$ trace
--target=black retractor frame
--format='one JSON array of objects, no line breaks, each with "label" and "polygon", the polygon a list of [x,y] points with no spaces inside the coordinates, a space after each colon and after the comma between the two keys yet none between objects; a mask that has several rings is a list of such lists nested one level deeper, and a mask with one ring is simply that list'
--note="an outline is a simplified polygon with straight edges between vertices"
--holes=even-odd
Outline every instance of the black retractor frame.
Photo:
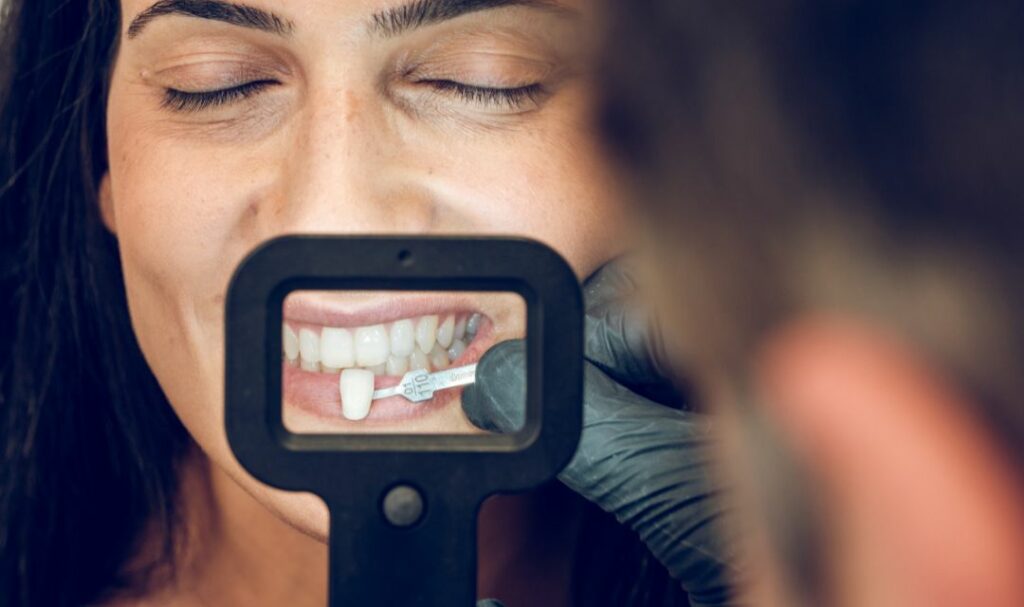
[{"label": "black retractor frame", "polygon": [[[582,414],[582,298],[578,281],[568,264],[550,248],[530,240],[489,238],[285,236],[263,244],[243,261],[232,278],[226,301],[225,419],[228,441],[239,462],[258,480],[280,489],[312,492],[324,499],[330,511],[330,606],[469,606],[475,603],[476,557],[476,518],[482,500],[493,493],[526,490],[551,478],[566,465],[578,445]],[[525,426],[514,434],[442,435],[295,434],[282,423],[282,309],[285,296],[296,290],[355,290],[516,292],[525,300],[527,311],[527,410]],[[397,504],[398,512],[408,514],[398,525],[385,511]]]}]

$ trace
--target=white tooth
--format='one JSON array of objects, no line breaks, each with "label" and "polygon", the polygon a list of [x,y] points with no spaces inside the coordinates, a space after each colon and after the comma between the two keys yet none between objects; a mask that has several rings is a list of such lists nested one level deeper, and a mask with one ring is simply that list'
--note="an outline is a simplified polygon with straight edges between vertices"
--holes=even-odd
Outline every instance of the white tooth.
[{"label": "white tooth", "polygon": [[299,333],[300,353],[303,363],[308,363],[312,364],[320,362],[320,341],[317,333],[309,329],[301,329]]},{"label": "white tooth", "polygon": [[443,348],[447,348],[451,345],[454,334],[454,316],[448,316],[441,324],[437,331],[437,341],[441,346]]},{"label": "white tooth", "polygon": [[325,373],[332,374],[340,373],[341,369],[340,367],[332,367],[325,365],[321,364],[321,372]]},{"label": "white tooth", "polygon": [[326,366],[337,368],[343,368],[355,366],[355,354],[352,334],[348,329],[325,327],[321,331],[320,348],[321,362]]},{"label": "white tooth", "polygon": [[480,326],[482,318],[479,313],[475,313],[471,315],[467,322],[467,333],[471,338],[476,336]]},{"label": "white tooth", "polygon": [[416,331],[413,322],[409,319],[394,322],[390,331],[390,340],[391,354],[400,357],[406,357],[411,354],[415,346],[415,335]]},{"label": "white tooth", "polygon": [[467,318],[463,316],[455,323],[454,330],[454,338],[458,340],[464,339],[466,332]]},{"label": "white tooth", "polygon": [[409,370],[430,370],[427,355],[418,349],[417,349],[409,356]]},{"label": "white tooth", "polygon": [[435,342],[438,323],[438,315],[423,316],[416,325],[416,341],[421,351],[425,353],[429,353],[433,349]]},{"label": "white tooth", "polygon": [[345,369],[340,373],[339,388],[342,405],[342,412],[345,418],[352,420],[362,420],[369,414],[374,387],[374,373],[364,369]]},{"label": "white tooth", "polygon": [[435,371],[444,369],[449,366],[449,361],[448,356],[444,349],[437,345],[436,344],[429,356],[429,360],[432,367]]},{"label": "white tooth", "polygon": [[382,364],[375,365],[366,369],[370,371],[376,376],[382,376],[386,374],[386,363],[380,363]]},{"label": "white tooth", "polygon": [[290,362],[294,362],[299,356],[299,340],[298,336],[293,329],[286,324],[283,324],[283,347],[286,359]]},{"label": "white tooth", "polygon": [[386,375],[393,376],[397,376],[404,375],[409,369],[409,357],[405,356],[396,356],[393,352],[386,364]]},{"label": "white tooth", "polygon": [[450,347],[447,352],[449,359],[454,362],[463,354],[466,349],[466,344],[461,340],[455,340]]},{"label": "white tooth", "polygon": [[361,367],[371,367],[386,362],[389,354],[389,340],[387,331],[383,325],[376,325],[368,327],[361,327],[355,330],[355,344],[356,364]]},{"label": "white tooth", "polygon": [[311,372],[320,372],[320,367],[319,363],[315,362],[310,362],[304,359],[300,359],[301,363],[300,365],[303,370]]}]

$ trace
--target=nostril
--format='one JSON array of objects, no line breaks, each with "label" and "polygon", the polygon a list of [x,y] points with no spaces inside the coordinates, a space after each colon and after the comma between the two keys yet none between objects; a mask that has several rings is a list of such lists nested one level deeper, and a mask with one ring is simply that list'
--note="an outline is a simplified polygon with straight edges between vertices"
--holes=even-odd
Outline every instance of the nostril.
[{"label": "nostril", "polygon": [[408,250],[403,250],[399,252],[397,257],[400,264],[405,267],[409,267],[413,265],[414,259],[412,252]]}]

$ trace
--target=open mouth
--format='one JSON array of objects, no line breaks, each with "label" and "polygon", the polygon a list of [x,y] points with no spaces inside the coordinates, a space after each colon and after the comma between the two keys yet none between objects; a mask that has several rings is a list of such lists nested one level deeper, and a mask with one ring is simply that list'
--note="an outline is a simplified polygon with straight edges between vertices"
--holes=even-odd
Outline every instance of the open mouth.
[{"label": "open mouth", "polygon": [[373,391],[397,385],[407,372],[418,370],[432,372],[471,364],[480,358],[493,341],[493,324],[490,318],[466,301],[447,297],[416,299],[393,299],[375,307],[357,312],[345,312],[325,303],[293,296],[285,304],[283,334],[283,385],[285,406],[294,406],[320,417],[339,422],[357,422],[394,421],[421,416],[440,409],[452,401],[462,390],[456,389],[440,391],[427,401],[415,403],[398,396],[373,400]]}]

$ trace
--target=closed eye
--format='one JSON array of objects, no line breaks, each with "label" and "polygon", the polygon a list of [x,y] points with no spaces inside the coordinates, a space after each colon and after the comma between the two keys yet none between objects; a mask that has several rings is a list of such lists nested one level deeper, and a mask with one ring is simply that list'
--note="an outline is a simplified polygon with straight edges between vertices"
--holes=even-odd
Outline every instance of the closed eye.
[{"label": "closed eye", "polygon": [[[537,83],[516,87],[505,88],[481,87],[450,80],[422,80],[417,83],[427,85],[440,92],[452,95],[462,101],[491,108],[510,111],[520,111],[536,107],[539,98],[543,92],[543,85]],[[178,112],[193,113],[229,104],[255,95],[272,86],[280,84],[277,80],[266,79],[248,82],[232,87],[218,90],[193,92],[167,88],[161,105],[167,109]]]},{"label": "closed eye", "polygon": [[257,94],[267,88],[281,83],[275,80],[266,79],[248,82],[229,88],[211,91],[190,92],[173,89],[166,89],[162,104],[164,108],[180,112],[196,112],[215,107],[226,105]]},{"label": "closed eye", "polygon": [[538,99],[543,92],[543,85],[536,83],[517,87],[505,88],[482,87],[449,80],[422,80],[418,83],[428,85],[441,92],[450,94],[466,102],[506,110],[521,110],[536,106]]}]

